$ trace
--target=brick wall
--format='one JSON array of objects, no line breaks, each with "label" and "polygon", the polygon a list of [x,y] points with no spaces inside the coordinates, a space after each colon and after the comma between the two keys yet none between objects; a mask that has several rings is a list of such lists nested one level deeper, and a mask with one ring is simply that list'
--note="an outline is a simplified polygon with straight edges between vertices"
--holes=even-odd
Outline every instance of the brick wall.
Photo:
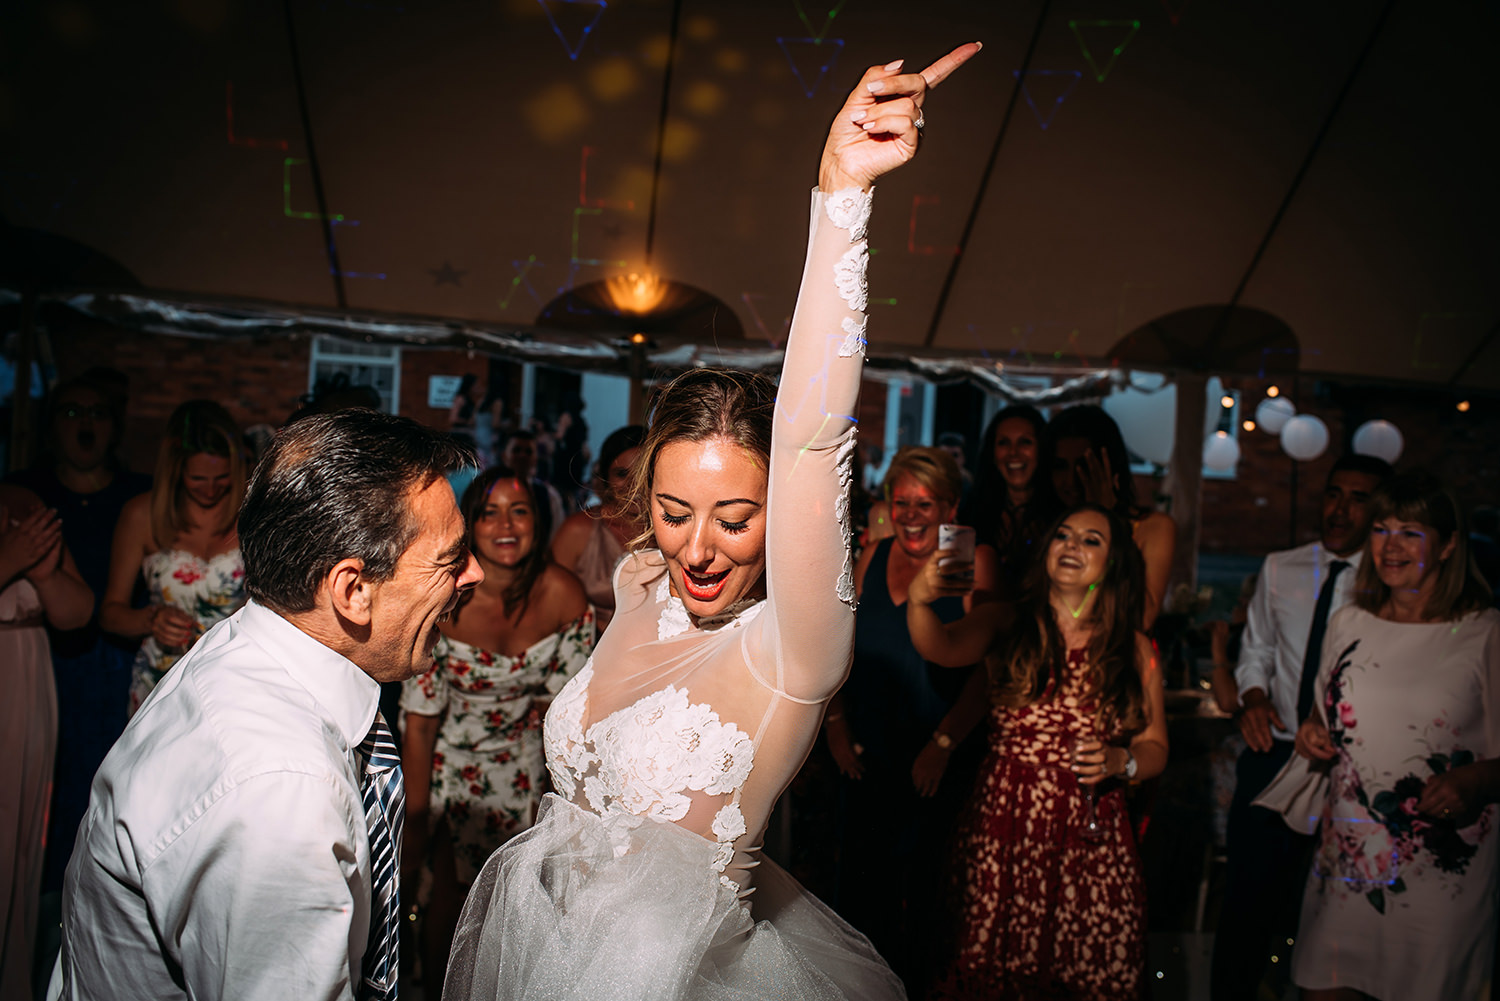
[{"label": "brick wall", "polygon": [[[1445,390],[1403,389],[1297,378],[1276,381],[1301,412],[1318,415],[1329,425],[1330,446],[1320,459],[1296,464],[1281,450],[1279,439],[1262,431],[1240,432],[1242,457],[1234,480],[1204,480],[1202,503],[1201,551],[1260,555],[1316,538],[1320,495],[1330,466],[1346,449],[1354,430],[1367,419],[1383,418],[1395,424],[1405,436],[1405,450],[1397,466],[1403,470],[1427,466],[1453,484],[1467,505],[1500,503],[1500,401],[1476,396],[1467,414],[1455,409],[1458,397]],[[134,469],[150,472],[160,434],[172,409],[186,398],[218,398],[242,425],[283,422],[307,388],[309,342],[305,337],[244,341],[217,341],[138,334],[97,325],[73,324],[51,335],[59,373],[66,378],[94,365],[112,365],[130,377],[131,403],[123,453]],[[426,406],[429,376],[473,373],[486,380],[490,372],[488,356],[459,349],[405,347],[403,353],[399,411],[430,426],[445,426],[447,411]],[[857,412],[866,442],[879,441],[885,425],[885,384],[866,382]],[[1234,380],[1250,414],[1272,380]],[[1137,493],[1143,500],[1165,492],[1160,480],[1138,476]]]},{"label": "brick wall", "polygon": [[172,411],[185,400],[204,397],[222,403],[242,428],[263,422],[278,426],[298,406],[297,398],[307,390],[309,343],[305,337],[226,341],[141,334],[96,324],[70,323],[65,329],[51,331],[50,340],[60,378],[66,379],[94,366],[113,366],[129,378],[130,401],[121,452],[131,469],[151,473],[161,435]]},{"label": "brick wall", "polygon": [[429,426],[443,428],[448,426],[448,408],[433,408],[428,405],[428,389],[430,377],[435,375],[458,376],[473,374],[483,383],[489,378],[489,358],[486,354],[450,348],[427,348],[403,347],[402,354],[399,412]]}]

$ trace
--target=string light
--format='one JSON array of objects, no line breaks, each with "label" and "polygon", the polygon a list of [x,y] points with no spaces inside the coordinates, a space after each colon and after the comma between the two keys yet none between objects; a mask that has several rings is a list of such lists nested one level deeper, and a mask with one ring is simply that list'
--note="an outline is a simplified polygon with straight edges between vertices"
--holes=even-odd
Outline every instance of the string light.
[{"label": "string light", "polygon": [[1232,395],[1226,394],[1221,399],[1221,406],[1225,409],[1233,409],[1235,403],[1235,399]]},{"label": "string light", "polygon": [[1255,431],[1256,427],[1255,421],[1248,419],[1242,422],[1242,429],[1247,432]]},{"label": "string light", "polygon": [[1267,388],[1266,393],[1268,397],[1274,398],[1278,396],[1280,391],[1278,387],[1274,385]]},{"label": "string light", "polygon": [[1470,401],[1464,400],[1457,403],[1457,410],[1460,412],[1468,412],[1471,407]]}]

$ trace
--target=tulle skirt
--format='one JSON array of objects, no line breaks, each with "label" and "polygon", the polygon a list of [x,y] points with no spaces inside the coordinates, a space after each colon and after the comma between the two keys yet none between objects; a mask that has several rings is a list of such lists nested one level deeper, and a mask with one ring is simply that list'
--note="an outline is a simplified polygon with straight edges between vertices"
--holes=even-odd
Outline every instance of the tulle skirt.
[{"label": "tulle skirt", "polygon": [[603,818],[548,794],[534,826],[495,852],[481,870],[460,917],[443,994],[444,1001],[647,999],[725,999],[902,999],[904,987],[865,939],[770,860],[754,869],[755,893],[745,902],[711,868],[716,845],[676,826],[632,817]]}]

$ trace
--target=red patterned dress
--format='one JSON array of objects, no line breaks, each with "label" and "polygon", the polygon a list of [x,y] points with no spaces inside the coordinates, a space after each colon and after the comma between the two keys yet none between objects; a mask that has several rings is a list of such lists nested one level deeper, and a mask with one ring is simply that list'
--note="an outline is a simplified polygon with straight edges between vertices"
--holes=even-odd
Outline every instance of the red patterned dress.
[{"label": "red patterned dress", "polygon": [[960,910],[954,953],[933,998],[1108,1001],[1138,998],[1144,964],[1145,895],[1141,865],[1120,788],[1107,786],[1097,805],[1104,839],[1088,843],[1079,834],[1087,809],[1083,791],[1069,768],[1075,736],[1095,732],[1095,704],[1085,700],[1082,649],[1070,652],[1064,684],[1050,683],[1038,702],[1021,708],[994,707],[991,714],[990,751],[956,838],[955,893]]}]

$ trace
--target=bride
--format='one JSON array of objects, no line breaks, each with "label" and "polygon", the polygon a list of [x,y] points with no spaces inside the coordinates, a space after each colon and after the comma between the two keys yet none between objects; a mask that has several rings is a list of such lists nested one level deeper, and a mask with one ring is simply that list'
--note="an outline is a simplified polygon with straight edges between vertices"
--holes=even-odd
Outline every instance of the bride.
[{"label": "bride", "polygon": [[873,181],[915,155],[927,93],[980,49],[971,42],[917,73],[901,73],[901,61],[867,70],[833,122],[820,165],[804,278],[778,391],[764,377],[701,369],[679,377],[659,397],[635,470],[634,496],[654,546],[629,553],[615,570],[616,616],[590,661],[556,698],[544,724],[545,753],[556,793],[545,798],[535,825],[491,856],[470,893],[455,938],[443,998],[900,998],[903,987],[868,944],[757,849],[771,808],[810,751],[828,700],[848,674],[854,614],[848,499],[866,320],[866,229]]}]

